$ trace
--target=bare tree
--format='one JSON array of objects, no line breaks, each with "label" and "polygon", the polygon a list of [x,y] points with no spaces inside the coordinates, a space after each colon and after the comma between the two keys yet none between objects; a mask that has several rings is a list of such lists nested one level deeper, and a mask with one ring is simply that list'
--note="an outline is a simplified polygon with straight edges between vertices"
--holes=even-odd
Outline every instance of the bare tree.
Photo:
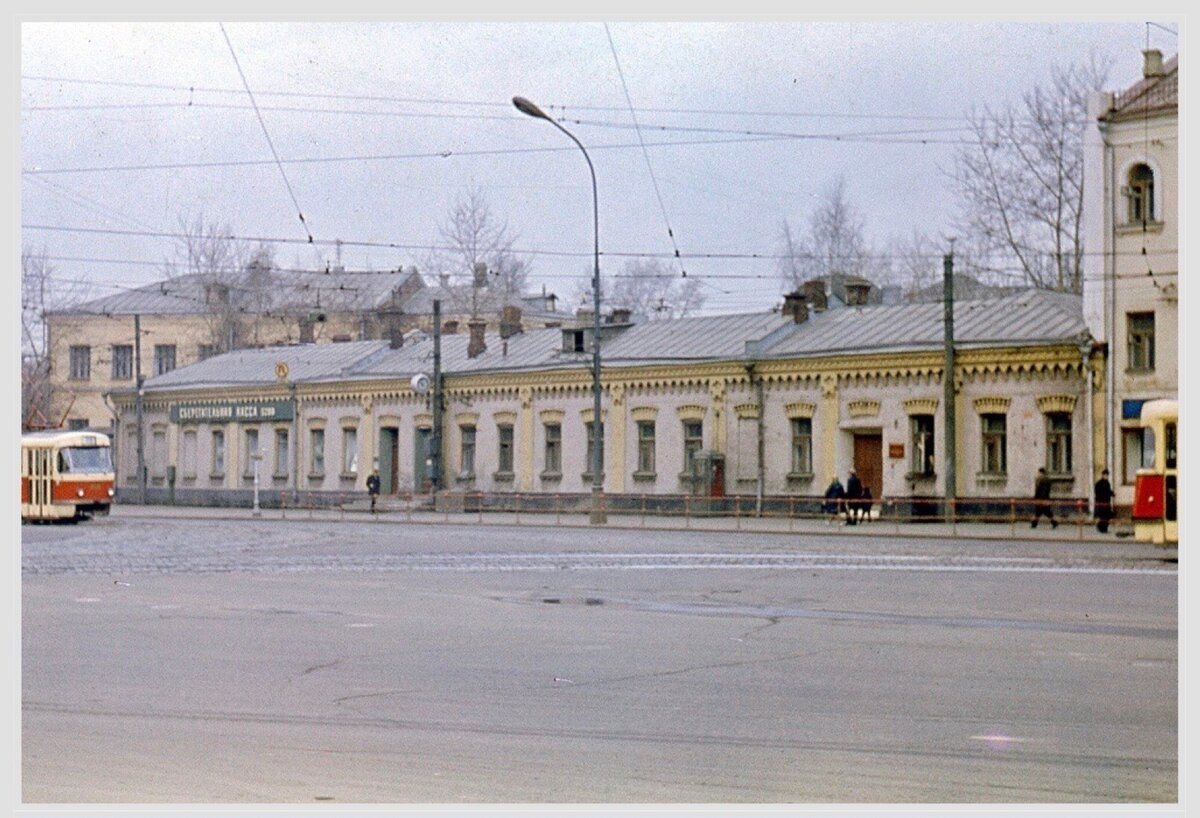
[{"label": "bare tree", "polygon": [[[616,276],[608,300],[611,305],[630,309],[634,314],[643,315],[650,320],[684,317],[701,309],[706,299],[697,278],[683,278],[658,259],[631,259],[626,262],[623,272]],[[590,294],[590,278],[587,289]]]},{"label": "bare tree", "polygon": [[479,189],[473,189],[459,196],[440,228],[440,235],[444,248],[427,261],[427,265],[441,272],[441,280],[447,290],[452,309],[476,318],[483,314],[497,311],[503,306],[516,303],[524,292],[530,265],[512,250],[516,235],[510,232],[507,223],[494,215],[484,194]]},{"label": "bare tree", "polygon": [[[179,233],[175,240],[174,257],[164,263],[164,271],[169,278],[198,273],[202,279],[202,293],[196,296],[202,303],[209,331],[209,342],[215,351],[228,351],[241,346],[247,334],[245,316],[259,314],[246,306],[245,268],[252,258],[274,261],[271,252],[261,247],[253,248],[244,240],[237,238],[228,224],[218,224],[207,220],[201,212],[189,218],[182,215],[179,219]],[[270,290],[260,281],[260,299]]]},{"label": "bare tree", "polygon": [[998,272],[1018,270],[1029,286],[1077,293],[1081,291],[1082,277],[1083,135],[1086,123],[1086,100],[1090,91],[1105,85],[1109,64],[1093,57],[1089,63],[1054,69],[1050,81],[1023,94],[1021,102],[996,109],[987,107],[968,116],[973,142],[958,151],[952,172],[961,202],[957,227],[964,233],[980,236],[990,260],[980,268]]},{"label": "bare tree", "polygon": [[22,396],[22,425],[23,429],[54,427],[60,425],[60,418],[55,417],[56,399],[51,373],[52,362],[58,341],[50,335],[46,314],[64,307],[78,300],[84,294],[82,286],[58,279],[44,249],[39,252],[25,246],[22,250],[21,353]]},{"label": "bare tree", "polygon": [[849,198],[845,177],[838,176],[829,184],[815,209],[810,213],[805,231],[799,233],[785,217],[781,222],[778,239],[779,253],[779,274],[785,290],[795,290],[805,281],[820,278],[828,279],[837,274],[857,275],[870,274],[868,266],[871,260],[865,233],[865,220]]}]

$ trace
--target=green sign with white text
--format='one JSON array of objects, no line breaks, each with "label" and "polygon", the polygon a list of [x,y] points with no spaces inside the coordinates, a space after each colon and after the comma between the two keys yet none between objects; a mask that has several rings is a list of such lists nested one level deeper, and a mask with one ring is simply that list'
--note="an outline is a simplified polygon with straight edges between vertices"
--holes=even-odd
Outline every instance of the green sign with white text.
[{"label": "green sign with white text", "polygon": [[275,401],[221,401],[172,404],[169,411],[170,420],[175,423],[209,423],[291,421],[294,417],[294,402],[290,400],[277,400]]}]

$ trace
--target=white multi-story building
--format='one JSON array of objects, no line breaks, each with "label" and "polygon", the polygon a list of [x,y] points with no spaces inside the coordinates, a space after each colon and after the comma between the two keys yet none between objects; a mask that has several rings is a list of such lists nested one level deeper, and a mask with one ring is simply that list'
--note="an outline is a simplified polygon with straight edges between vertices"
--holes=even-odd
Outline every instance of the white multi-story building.
[{"label": "white multi-story building", "polygon": [[1091,335],[1107,349],[1107,365],[1097,401],[1096,423],[1103,429],[1103,462],[1110,468],[1118,506],[1131,504],[1135,472],[1148,452],[1137,424],[1142,403],[1150,399],[1178,397],[1178,252],[1179,230],[1178,57],[1164,61],[1158,50],[1145,51],[1143,77],[1124,91],[1096,93],[1089,103],[1089,129],[1085,141],[1085,273],[1083,293],[1084,317]]}]

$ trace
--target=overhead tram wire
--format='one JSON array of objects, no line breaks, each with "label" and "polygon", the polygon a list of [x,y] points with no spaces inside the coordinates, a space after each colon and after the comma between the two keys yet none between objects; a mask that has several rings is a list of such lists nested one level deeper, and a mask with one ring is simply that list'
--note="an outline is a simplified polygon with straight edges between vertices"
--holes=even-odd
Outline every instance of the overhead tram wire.
[{"label": "overhead tram wire", "polygon": [[288,193],[297,212],[300,221],[308,238],[308,243],[312,244],[314,240],[279,157],[262,116],[236,54],[235,50],[223,24],[219,22],[218,26],[228,46],[238,72],[242,80],[246,93],[250,100],[272,154],[278,167]]}]

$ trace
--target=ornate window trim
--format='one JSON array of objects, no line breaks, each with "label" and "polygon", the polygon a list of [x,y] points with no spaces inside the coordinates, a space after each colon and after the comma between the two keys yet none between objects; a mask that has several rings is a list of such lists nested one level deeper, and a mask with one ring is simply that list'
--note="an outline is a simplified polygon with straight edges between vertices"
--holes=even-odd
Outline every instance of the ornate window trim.
[{"label": "ornate window trim", "polygon": [[803,401],[796,401],[785,404],[785,412],[788,419],[796,419],[813,418],[816,408],[814,403]]},{"label": "ornate window trim", "polygon": [[542,425],[551,424],[561,424],[564,416],[563,410],[555,409],[546,409],[539,412],[538,417],[539,421]]},{"label": "ornate window trim", "polygon": [[981,415],[986,414],[1007,414],[1011,401],[1008,397],[995,396],[991,397],[983,397],[975,399],[974,404],[976,413]]},{"label": "ornate window trim", "polygon": [[1059,395],[1050,395],[1037,398],[1037,404],[1039,411],[1043,414],[1058,413],[1073,414],[1074,409],[1076,402],[1076,396],[1065,394]]},{"label": "ornate window trim", "polygon": [[759,416],[759,408],[757,404],[751,403],[743,403],[735,406],[734,410],[738,419],[757,419]]},{"label": "ornate window trim", "polygon": [[940,401],[936,398],[916,398],[903,401],[903,407],[906,415],[935,415]]},{"label": "ornate window trim", "polygon": [[656,421],[659,410],[658,407],[650,406],[640,406],[632,409],[631,414],[632,419],[636,422],[642,422],[647,421],[651,422]]},{"label": "ornate window trim", "polygon": [[706,413],[706,407],[696,404],[687,404],[676,407],[678,418],[683,421],[702,421]]},{"label": "ornate window trim", "polygon": [[847,410],[850,417],[873,417],[878,416],[880,408],[880,401],[873,399],[858,399],[847,402]]}]

